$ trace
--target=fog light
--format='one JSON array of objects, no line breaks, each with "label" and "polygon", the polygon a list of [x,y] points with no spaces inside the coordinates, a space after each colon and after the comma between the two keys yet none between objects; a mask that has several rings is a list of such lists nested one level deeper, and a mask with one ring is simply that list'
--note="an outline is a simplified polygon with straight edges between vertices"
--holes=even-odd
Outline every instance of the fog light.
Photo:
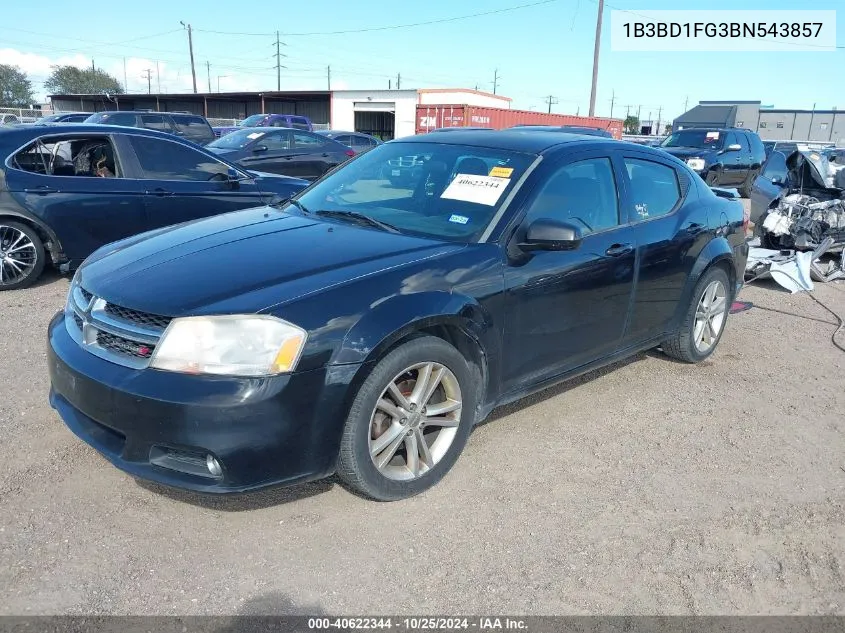
[{"label": "fog light", "polygon": [[216,477],[222,475],[222,467],[213,455],[209,454],[206,457],[206,465],[210,474]]}]

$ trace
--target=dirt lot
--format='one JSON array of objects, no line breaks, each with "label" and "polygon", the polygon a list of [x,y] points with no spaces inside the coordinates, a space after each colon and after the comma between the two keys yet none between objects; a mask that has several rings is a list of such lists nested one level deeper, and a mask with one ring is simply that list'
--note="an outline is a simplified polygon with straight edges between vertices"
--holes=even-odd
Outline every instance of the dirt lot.
[{"label": "dirt lot", "polygon": [[[408,501],[382,505],[357,498],[334,481],[228,499],[210,499],[141,484],[107,464],[97,453],[71,435],[48,405],[44,348],[46,322],[63,303],[68,281],[52,274],[34,289],[0,295],[0,613],[198,614],[202,613],[465,614],[631,614],[845,613],[845,354],[831,346],[833,319],[807,296],[790,296],[772,285],[748,287],[741,298],[755,302],[753,310],[730,317],[720,348],[712,359],[696,367],[674,363],[655,353],[645,354],[495,413],[492,421],[476,429],[454,471],[433,491]],[[845,316],[845,285],[820,287],[816,295]]]}]

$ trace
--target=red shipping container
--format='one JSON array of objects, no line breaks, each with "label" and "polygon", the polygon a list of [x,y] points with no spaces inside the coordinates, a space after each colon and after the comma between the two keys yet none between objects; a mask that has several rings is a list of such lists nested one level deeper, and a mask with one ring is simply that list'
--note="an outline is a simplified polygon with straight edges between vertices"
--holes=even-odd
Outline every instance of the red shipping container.
[{"label": "red shipping container", "polygon": [[488,107],[463,105],[417,105],[416,134],[423,134],[439,128],[454,127],[484,127],[498,129],[508,128],[520,124],[561,126],[572,125],[597,128],[609,131],[615,139],[622,139],[623,120],[601,117],[590,117]]}]

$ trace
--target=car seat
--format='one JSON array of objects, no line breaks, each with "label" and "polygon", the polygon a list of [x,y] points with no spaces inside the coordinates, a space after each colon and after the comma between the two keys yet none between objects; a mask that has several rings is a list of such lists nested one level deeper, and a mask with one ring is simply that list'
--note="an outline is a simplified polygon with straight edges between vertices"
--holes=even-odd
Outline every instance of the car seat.
[{"label": "car seat", "polygon": [[52,166],[52,174],[59,176],[74,176],[75,172],[73,164],[68,162],[65,158],[57,154],[53,157]]}]

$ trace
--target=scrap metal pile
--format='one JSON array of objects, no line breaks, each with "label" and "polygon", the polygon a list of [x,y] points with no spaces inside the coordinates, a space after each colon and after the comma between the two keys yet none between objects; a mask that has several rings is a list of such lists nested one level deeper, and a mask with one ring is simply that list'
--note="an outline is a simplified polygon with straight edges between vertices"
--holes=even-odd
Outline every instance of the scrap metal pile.
[{"label": "scrap metal pile", "polygon": [[812,290],[812,281],[827,282],[845,278],[845,162],[833,155],[829,157],[816,152],[799,152],[788,157],[789,177],[788,193],[779,200],[777,206],[768,210],[762,219],[762,225],[757,229],[758,239],[752,241],[745,277],[757,278],[769,275],[792,292],[800,290]]}]

